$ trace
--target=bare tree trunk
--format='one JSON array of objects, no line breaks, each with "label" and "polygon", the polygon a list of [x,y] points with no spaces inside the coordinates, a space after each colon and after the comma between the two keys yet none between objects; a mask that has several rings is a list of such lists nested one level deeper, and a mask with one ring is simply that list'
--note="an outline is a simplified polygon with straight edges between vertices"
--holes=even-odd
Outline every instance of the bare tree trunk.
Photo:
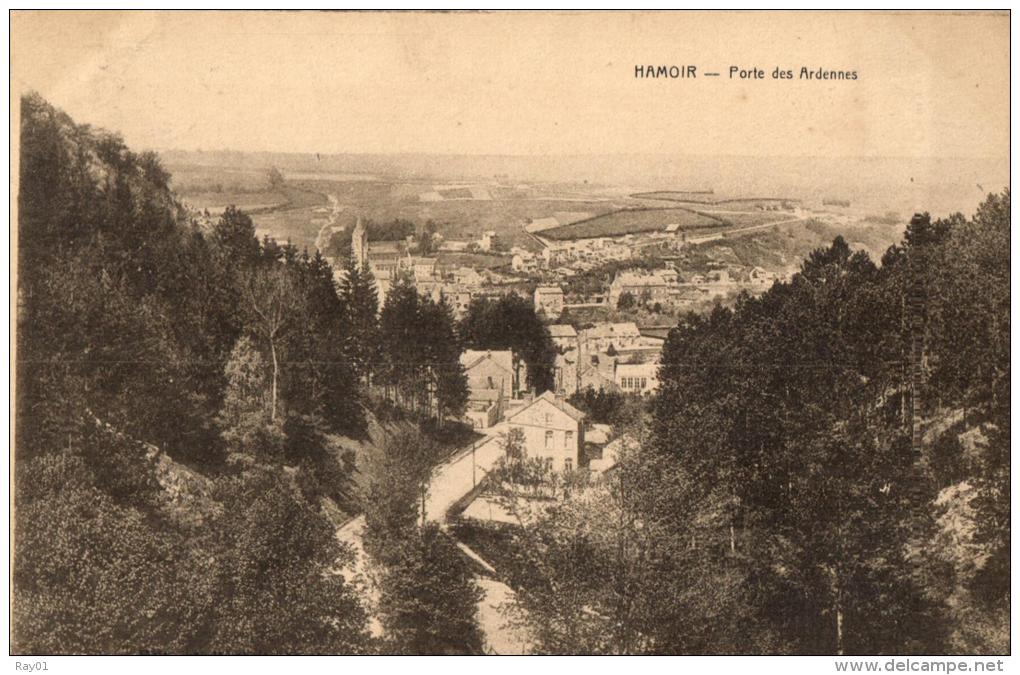
[{"label": "bare tree trunk", "polygon": [[270,343],[273,366],[271,401],[271,421],[275,423],[277,408],[277,396],[278,368],[279,370],[277,355],[275,347],[275,340],[270,337]]},{"label": "bare tree trunk", "polygon": [[836,647],[838,656],[844,656],[844,648],[843,625],[844,618],[842,604],[840,600],[837,600],[836,607]]},{"label": "bare tree trunk", "polygon": [[732,520],[732,518],[729,524],[729,530],[730,544],[731,554],[735,554],[735,532]]},{"label": "bare tree trunk", "polygon": [[829,571],[833,602],[833,606],[836,622],[836,653],[840,656],[844,655],[844,615],[842,599],[842,586],[840,582],[839,573],[834,567],[830,567]]}]

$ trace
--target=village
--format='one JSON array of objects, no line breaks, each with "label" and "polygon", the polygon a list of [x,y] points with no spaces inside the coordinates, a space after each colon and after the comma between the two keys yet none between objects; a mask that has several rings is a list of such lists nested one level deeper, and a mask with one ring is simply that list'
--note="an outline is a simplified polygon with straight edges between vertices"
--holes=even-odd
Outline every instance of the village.
[{"label": "village", "polygon": [[[527,363],[510,349],[464,350],[460,359],[468,385],[468,399],[462,422],[481,433],[520,431],[526,458],[540,458],[551,472],[580,472],[595,477],[613,467],[615,430],[606,424],[594,423],[568,401],[583,391],[608,392],[641,399],[658,391],[658,371],[663,344],[678,314],[718,303],[743,291],[756,296],[787,276],[758,267],[718,264],[703,273],[679,274],[676,253],[693,244],[677,224],[668,225],[660,231],[559,242],[541,237],[541,233],[559,223],[552,217],[525,224],[522,228],[542,244],[541,253],[519,247],[503,247],[496,232],[484,230],[476,241],[448,240],[436,234],[432,253],[426,254],[414,235],[399,241],[373,241],[360,217],[349,234],[343,228],[330,235],[349,238],[353,262],[371,273],[382,308],[397,277],[409,278],[419,295],[449,304],[455,319],[462,320],[473,300],[498,298],[509,294],[527,299],[544,324],[555,348],[553,387],[543,392],[527,388]],[[572,279],[607,264],[613,269],[609,283],[594,293],[580,293],[572,288]],[[469,264],[441,262],[443,256],[471,250],[504,258],[503,265],[477,269]],[[342,283],[345,273],[342,261],[330,260],[338,283]],[[659,267],[648,268],[648,251],[654,246]],[[661,318],[651,323],[641,309]]]}]

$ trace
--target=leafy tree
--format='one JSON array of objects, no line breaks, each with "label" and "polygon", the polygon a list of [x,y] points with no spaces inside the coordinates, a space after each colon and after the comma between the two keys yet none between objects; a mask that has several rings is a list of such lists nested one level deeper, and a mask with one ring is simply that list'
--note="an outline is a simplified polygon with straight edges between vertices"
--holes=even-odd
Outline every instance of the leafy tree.
[{"label": "leafy tree", "polygon": [[500,446],[507,461],[511,462],[523,459],[526,453],[526,439],[523,430],[519,428],[512,428],[507,431],[502,433],[500,439]]},{"label": "leafy tree", "polygon": [[366,521],[365,542],[366,550],[384,565],[390,561],[389,547],[407,536],[420,519],[425,505],[433,469],[440,459],[441,449],[431,437],[412,427],[402,427],[394,434],[386,438],[379,453],[372,457],[364,468],[365,480],[362,492],[362,506]]},{"label": "leafy tree", "polygon": [[203,651],[233,654],[356,654],[367,651],[366,617],[353,591],[334,570],[350,556],[336,540],[334,529],[325,518],[301,500],[278,474],[258,470],[220,481],[217,497],[224,505],[223,514],[210,537],[202,542],[212,554],[209,558],[212,568],[208,582],[219,601],[210,609],[212,625]]},{"label": "leafy tree", "polygon": [[[554,654],[767,653],[782,649],[750,603],[750,579],[743,561],[728,554],[725,548],[702,544],[718,522],[715,506],[699,502],[699,517],[691,518],[693,504],[687,500],[687,481],[679,464],[627,445],[613,474],[588,488],[579,499],[568,498],[551,509],[534,509],[527,486],[497,473],[500,502],[520,523],[513,536],[513,558],[503,561],[516,592],[514,604],[505,608],[511,619],[525,622],[538,652]],[[513,473],[512,465],[501,470]]]},{"label": "leafy tree", "polygon": [[586,413],[588,420],[595,423],[609,424],[620,429],[640,421],[644,411],[644,405],[639,398],[628,396],[618,391],[613,391],[602,388],[596,389],[590,386],[573,394],[568,399],[569,403]]},{"label": "leafy tree", "polygon": [[522,362],[527,365],[527,385],[539,392],[553,389],[555,381],[554,366],[556,351],[549,332],[536,313],[531,303],[517,295],[509,294],[494,300],[483,298],[473,299],[460,323],[460,334],[466,347],[476,349],[512,350],[515,361],[515,369],[518,373]]},{"label": "leafy tree", "polygon": [[431,220],[427,220],[424,225],[416,229],[416,237],[418,241],[419,252],[425,256],[434,252],[436,248],[436,244],[437,226],[435,222]]},{"label": "leafy tree", "polygon": [[399,554],[384,576],[381,586],[379,607],[386,636],[386,650],[392,653],[418,655],[457,655],[482,653],[482,636],[476,619],[478,603],[482,600],[482,594],[460,552],[435,523],[429,522],[410,538],[402,542]]},{"label": "leafy tree", "polygon": [[217,419],[224,440],[229,451],[238,459],[245,455],[254,458],[279,460],[282,447],[282,428],[272,419],[269,369],[262,356],[249,338],[241,338],[235,347],[226,368],[227,385],[223,406]]},{"label": "leafy tree", "polygon": [[273,190],[277,191],[282,189],[285,184],[284,176],[277,167],[274,166],[269,168],[267,175],[267,182],[270,190]]},{"label": "leafy tree", "polygon": [[439,654],[480,653],[481,639],[475,618],[481,593],[459,552],[434,522],[423,523],[431,472],[440,456],[440,446],[417,430],[405,429],[385,441],[382,453],[367,464],[364,496],[365,520],[364,547],[376,564],[379,593],[379,609],[386,636],[384,650],[399,654]]},{"label": "leafy tree", "polygon": [[275,422],[278,414],[277,400],[281,370],[278,350],[282,339],[294,326],[297,317],[301,316],[300,299],[289,271],[278,265],[260,265],[250,272],[245,278],[247,306],[252,315],[252,324],[257,333],[267,342],[271,356],[272,372],[270,392],[270,420]]},{"label": "leafy tree", "polygon": [[[24,654],[70,654],[91,653],[120,654],[193,652],[198,645],[196,637],[203,625],[204,599],[187,582],[186,569],[193,564],[185,538],[172,529],[154,530],[143,511],[117,502],[89,480],[89,469],[83,458],[66,452],[50,455],[19,467],[19,503],[13,566],[12,651]],[[31,496],[22,486],[31,485]]]},{"label": "leafy tree", "polygon": [[[734,311],[718,309],[706,318],[687,316],[671,334],[663,354],[662,383],[655,407],[655,443],[662,453],[682,459],[698,483],[719,488],[736,507],[720,535],[746,524],[767,541],[783,542],[782,548],[755,549],[763,567],[758,573],[770,591],[761,598],[765,607],[783,602],[770,612],[776,627],[796,637],[797,652],[871,652],[891,649],[925,650],[933,633],[919,627],[935,613],[924,602],[902,548],[907,530],[931,517],[921,509],[927,496],[898,419],[887,428],[872,412],[875,401],[901,382],[899,372],[890,373],[886,364],[901,356],[899,305],[882,304],[884,278],[863,253],[853,253],[839,237],[831,247],[813,252],[791,284],[778,284],[759,299],[741,298]],[[811,598],[791,609],[788,597]],[[789,354],[798,354],[797,368],[789,368]],[[777,579],[771,570],[786,569],[786,577]]]}]

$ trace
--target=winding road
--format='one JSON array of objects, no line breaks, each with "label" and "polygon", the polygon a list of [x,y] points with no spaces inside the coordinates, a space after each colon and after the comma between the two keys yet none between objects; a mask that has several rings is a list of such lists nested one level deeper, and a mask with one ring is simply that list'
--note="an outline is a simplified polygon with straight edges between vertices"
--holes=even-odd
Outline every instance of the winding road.
[{"label": "winding road", "polygon": [[[425,519],[437,522],[446,531],[446,514],[454,504],[470,492],[496,464],[503,452],[500,443],[500,434],[508,428],[505,422],[484,430],[486,437],[459,451],[434,469],[425,504]],[[520,630],[508,627],[500,606],[512,600],[515,592],[495,577],[495,571],[489,563],[463,543],[453,539],[461,551],[486,573],[476,574],[476,580],[484,595],[478,605],[478,621],[484,637],[486,652],[494,654],[520,654],[528,652],[528,639]],[[359,516],[342,525],[337,532],[338,540],[349,545],[354,553],[354,561],[343,568],[342,573],[347,581],[361,590],[370,608],[376,604],[377,596],[372,567],[363,548],[364,516]],[[370,631],[377,636],[382,634],[382,625],[373,616],[370,621]]]}]

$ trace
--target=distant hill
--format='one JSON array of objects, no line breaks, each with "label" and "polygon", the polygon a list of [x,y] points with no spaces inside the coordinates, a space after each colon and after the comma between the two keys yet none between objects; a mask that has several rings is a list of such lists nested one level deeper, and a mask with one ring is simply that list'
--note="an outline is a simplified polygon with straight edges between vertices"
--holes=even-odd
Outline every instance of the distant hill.
[{"label": "distant hill", "polygon": [[988,191],[979,186],[1008,184],[1009,178],[1008,158],[907,158],[851,157],[841,158],[791,157],[639,155],[567,155],[527,156],[396,154],[327,154],[176,150],[161,150],[165,163],[258,169],[276,166],[287,172],[371,174],[425,179],[464,180],[488,179],[504,183],[538,181],[583,185],[632,186],[635,191],[664,191],[687,190],[709,185],[716,194],[775,196],[816,201],[837,193],[857,206],[879,212],[888,209],[906,211],[926,210],[934,214],[971,213]]}]

